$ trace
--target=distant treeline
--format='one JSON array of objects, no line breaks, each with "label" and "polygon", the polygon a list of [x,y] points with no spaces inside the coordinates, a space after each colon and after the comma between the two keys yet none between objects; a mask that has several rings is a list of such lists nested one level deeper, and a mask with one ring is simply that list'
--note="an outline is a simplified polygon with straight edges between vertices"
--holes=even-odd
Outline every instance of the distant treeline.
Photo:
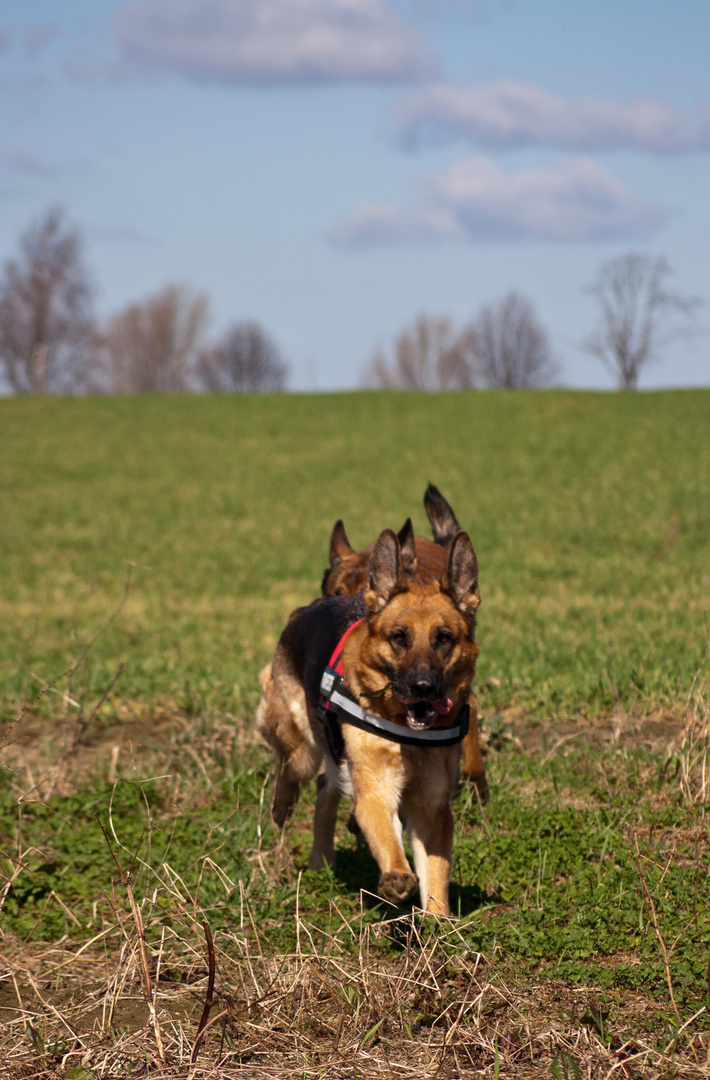
[{"label": "distant treeline", "polygon": [[[217,341],[206,341],[208,299],[184,285],[170,284],[154,295],[131,304],[99,325],[94,315],[91,280],[84,263],[82,237],[60,210],[52,208],[20,237],[18,255],[5,263],[0,281],[0,389],[17,394],[135,394],[156,391],[201,391],[221,393],[256,393],[286,390],[289,368],[273,338],[254,320],[235,321]],[[396,336],[390,350],[377,349],[362,373],[362,384],[367,387],[427,391],[481,388],[532,389],[549,386],[558,379],[560,369],[552,353],[549,337],[529,300],[515,291],[481,308],[474,321],[458,329],[448,316],[420,315]],[[671,270],[664,259],[628,254],[601,267],[595,284],[589,289],[599,303],[599,325],[582,345],[602,362],[620,389],[636,389],[641,369],[673,338],[690,332],[698,300],[669,292],[663,285]]]}]

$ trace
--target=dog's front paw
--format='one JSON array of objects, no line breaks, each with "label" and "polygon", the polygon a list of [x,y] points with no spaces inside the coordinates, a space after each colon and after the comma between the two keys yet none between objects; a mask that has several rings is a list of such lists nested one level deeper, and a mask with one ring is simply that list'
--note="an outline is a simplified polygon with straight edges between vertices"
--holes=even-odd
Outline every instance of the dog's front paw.
[{"label": "dog's front paw", "polygon": [[418,880],[414,874],[392,871],[382,875],[379,882],[378,889],[379,895],[388,902],[395,904],[402,903],[411,898],[418,888]]}]

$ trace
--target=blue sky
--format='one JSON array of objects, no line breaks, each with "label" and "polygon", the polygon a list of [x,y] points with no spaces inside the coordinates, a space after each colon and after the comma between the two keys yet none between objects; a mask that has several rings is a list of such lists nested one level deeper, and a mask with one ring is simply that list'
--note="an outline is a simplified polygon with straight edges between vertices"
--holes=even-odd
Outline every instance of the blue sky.
[{"label": "blue sky", "polygon": [[[710,302],[710,95],[707,54],[710,37],[708,0],[601,0],[593,5],[547,0],[118,0],[5,0],[0,7],[0,259],[13,255],[20,232],[50,205],[61,204],[83,232],[101,316],[177,281],[209,295],[213,338],[235,319],[256,318],[276,338],[290,364],[295,389],[356,387],[371,354],[420,312],[451,315],[459,325],[512,288],[530,297],[549,333],[567,385],[609,387],[602,365],[579,348],[596,321],[594,301],[585,291],[603,262],[628,251],[665,255],[675,272],[672,287]],[[644,387],[710,383],[709,336],[674,344],[640,382]]]}]

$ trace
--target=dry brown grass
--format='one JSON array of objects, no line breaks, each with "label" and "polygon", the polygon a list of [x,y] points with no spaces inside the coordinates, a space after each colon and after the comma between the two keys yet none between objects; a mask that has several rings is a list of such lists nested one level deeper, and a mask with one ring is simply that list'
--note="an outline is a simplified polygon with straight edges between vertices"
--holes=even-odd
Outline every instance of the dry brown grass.
[{"label": "dry brown grass", "polygon": [[[323,934],[296,912],[297,949],[281,956],[267,950],[243,894],[237,929],[215,934],[214,955],[216,978],[211,985],[208,946],[196,920],[188,920],[178,929],[159,923],[149,902],[143,901],[147,965],[155,1009],[155,1021],[151,1024],[142,970],[140,934],[126,911],[90,940],[28,946],[5,939],[6,954],[0,974],[0,1076],[10,1079],[64,1076],[77,1067],[79,1080],[148,1075],[157,1078],[249,1077],[364,1078],[447,1078],[478,1075],[549,1076],[554,1057],[569,1053],[587,1078],[708,1075],[699,1060],[665,1056],[639,1040],[602,1039],[592,1020],[595,1007],[594,992],[541,978],[539,985],[517,984],[497,956],[485,957],[465,947],[454,920],[426,920],[411,915],[373,926],[349,926],[350,949],[342,948],[342,921],[334,904],[333,918],[340,922],[340,935]],[[630,995],[625,1003],[627,1015],[653,1016],[654,1003]],[[383,955],[382,937],[400,941],[399,954]],[[210,1015],[198,1038],[199,1021]]]},{"label": "dry brown grass", "polygon": [[[26,944],[4,934],[0,978],[0,1077],[10,1080],[73,1076],[78,1080],[144,1076],[159,1078],[256,1077],[278,1080],[291,1075],[314,1080],[429,1080],[473,1076],[550,1077],[553,1062],[568,1053],[589,1080],[619,1078],[707,1077],[706,1050],[696,1041],[681,1052],[651,1037],[659,1004],[641,995],[619,992],[614,997],[615,1031],[634,1030],[634,1038],[611,1037],[596,1025],[597,991],[546,978],[543,964],[536,983],[517,975],[496,948],[489,957],[469,951],[455,921],[409,915],[372,925],[359,918],[348,923],[331,901],[332,933],[310,925],[302,902],[283,916],[294,921],[296,950],[279,954],[267,946],[243,893],[230,929],[214,933],[214,981],[210,976],[210,953],[203,928],[204,912],[167,872],[161,884],[179,915],[167,922],[153,895],[131,898],[131,878],[124,864],[116,879],[116,892],[92,938]],[[174,767],[185,776],[186,746],[192,746],[199,763],[221,741],[226,754],[254,738],[228,721],[208,729],[203,747],[186,717],[167,709],[158,718],[127,716],[120,732],[106,726],[99,708],[81,730],[65,718],[37,739],[36,717],[24,716],[2,756],[18,775],[53,793],[74,788],[100,761],[109,771],[128,758],[137,767]],[[651,742],[657,751],[673,728],[678,784],[685,799],[704,803],[710,781],[708,709],[697,696],[686,712],[684,733],[678,717],[612,718],[596,728],[602,740]],[[541,753],[558,754],[579,731],[547,728]],[[534,734],[521,726],[512,737],[526,741]]]}]

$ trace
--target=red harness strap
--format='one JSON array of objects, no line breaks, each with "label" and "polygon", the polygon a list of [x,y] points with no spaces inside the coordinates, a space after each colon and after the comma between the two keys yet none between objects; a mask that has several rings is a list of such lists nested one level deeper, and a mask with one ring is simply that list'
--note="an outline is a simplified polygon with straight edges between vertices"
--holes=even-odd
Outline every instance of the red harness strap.
[{"label": "red harness strap", "polygon": [[343,675],[342,658],[343,647],[347,639],[354,629],[362,623],[365,619],[361,618],[351,625],[345,632],[333,653],[328,666],[342,676]]}]

